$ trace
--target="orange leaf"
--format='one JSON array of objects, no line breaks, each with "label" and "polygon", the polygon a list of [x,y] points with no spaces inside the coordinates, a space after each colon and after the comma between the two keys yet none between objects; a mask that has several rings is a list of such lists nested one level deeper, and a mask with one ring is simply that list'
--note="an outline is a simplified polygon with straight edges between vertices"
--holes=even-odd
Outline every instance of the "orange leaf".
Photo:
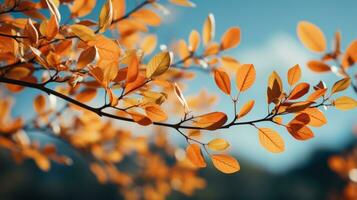
[{"label": "orange leaf", "polygon": [[250,88],[254,83],[256,78],[256,72],[253,64],[243,64],[238,68],[236,78],[236,83],[237,87],[240,92],[243,92]]},{"label": "orange leaf", "polygon": [[192,30],[189,37],[189,47],[188,47],[191,52],[195,52],[198,48],[200,43],[200,36],[198,32],[199,31],[193,30]]},{"label": "orange leaf", "polygon": [[331,70],[330,66],[323,62],[318,60],[312,60],[307,63],[308,68],[315,72],[327,72],[331,71]]},{"label": "orange leaf", "polygon": [[309,92],[310,85],[308,83],[302,82],[304,83],[301,83],[295,86],[295,87],[291,92],[288,98],[290,100],[298,99],[299,98],[303,96]]},{"label": "orange leaf", "polygon": [[187,113],[189,110],[189,108],[185,98],[184,97],[181,91],[181,90],[175,82],[174,85],[174,90],[177,97],[180,102],[184,108],[185,109],[185,113]]},{"label": "orange leaf", "polygon": [[300,40],[304,45],[307,48],[312,51],[318,52],[322,52],[326,50],[326,40],[324,35],[320,28],[313,24],[309,22],[305,21],[302,21],[298,23],[297,29],[297,33]]},{"label": "orange leaf", "polygon": [[147,55],[150,54],[154,51],[157,44],[157,36],[152,34],[153,35],[149,35],[144,38],[141,43],[140,48],[145,52],[143,53]]},{"label": "orange leaf", "polygon": [[308,114],[310,118],[308,125],[315,127],[320,127],[328,122],[327,121],[327,120],[323,113],[317,108],[308,108],[301,112]]},{"label": "orange leaf", "polygon": [[327,89],[328,88],[322,88],[324,89],[319,89],[315,91],[310,95],[309,96],[307,99],[307,101],[315,101],[326,93]]},{"label": "orange leaf", "polygon": [[37,30],[33,24],[32,20],[29,18],[26,25],[24,30],[24,34],[29,38],[30,43],[32,46],[36,46],[38,42],[39,36]]},{"label": "orange leaf", "polygon": [[237,116],[237,118],[241,118],[248,114],[252,109],[254,107],[255,101],[253,100],[251,100],[247,102],[242,108]]},{"label": "orange leaf", "polygon": [[77,68],[80,69],[81,69],[96,60],[97,55],[98,57],[98,52],[95,46],[91,46],[93,47],[90,47],[81,52],[81,53],[78,59],[77,64]]},{"label": "orange leaf", "polygon": [[203,26],[202,31],[202,36],[203,44],[206,45],[214,38],[215,32],[215,19],[213,14],[211,12],[206,19]]},{"label": "orange leaf", "polygon": [[210,130],[214,130],[219,128],[224,125],[227,120],[227,116],[225,113],[219,112],[214,112],[206,114],[194,118],[193,121],[194,121],[193,124],[199,127],[204,128]]},{"label": "orange leaf", "polygon": [[137,54],[133,54],[133,56],[131,56],[131,61],[129,65],[128,64],[128,69],[126,79],[127,83],[134,82],[137,78],[139,74],[139,61],[136,55]]},{"label": "orange leaf", "polygon": [[314,137],[314,135],[310,128],[309,128],[303,124],[295,123],[290,124],[290,122],[286,127],[288,131],[295,139],[300,140],[306,140],[310,139]]},{"label": "orange leaf", "polygon": [[149,118],[144,115],[137,112],[131,111],[127,113],[130,114],[133,120],[137,123],[143,126],[147,126],[151,124],[152,124],[152,122]]},{"label": "orange leaf", "polygon": [[161,22],[161,20],[160,16],[151,10],[145,9],[141,9],[131,14],[131,17],[135,18],[135,19],[144,23],[150,26],[159,26]]},{"label": "orange leaf", "polygon": [[106,29],[110,26],[112,22],[113,14],[112,0],[107,0],[105,4],[103,6],[100,12],[99,19],[99,32],[101,33],[105,32]]},{"label": "orange leaf", "polygon": [[217,70],[219,69],[215,70],[214,71],[214,78],[217,85],[225,94],[230,95],[231,91],[231,85],[229,77],[227,73],[222,70]]},{"label": "orange leaf", "polygon": [[343,56],[342,62],[342,66],[346,69],[351,66],[355,63],[357,62],[357,40],[354,40],[348,47],[346,50],[345,54]]},{"label": "orange leaf", "polygon": [[46,106],[46,100],[45,96],[41,95],[38,95],[35,99],[33,103],[34,103],[34,110],[39,114],[43,112]]},{"label": "orange leaf", "polygon": [[269,128],[258,128],[259,138],[260,144],[269,151],[273,153],[279,153],[284,151],[285,149],[285,145],[283,140],[279,134],[274,130]]},{"label": "orange leaf", "polygon": [[149,106],[147,106],[145,107],[145,111],[147,116],[153,121],[159,121],[157,122],[166,121],[168,117],[167,115],[162,109],[159,105],[153,104]]},{"label": "orange leaf", "polygon": [[71,16],[76,17],[82,17],[87,15],[91,13],[91,11],[95,8],[96,2],[96,0],[78,0],[74,1],[72,6],[70,8],[71,12]]},{"label": "orange leaf", "polygon": [[189,160],[197,167],[202,168],[206,167],[207,165],[203,156],[200,148],[199,145],[195,144],[189,144],[186,149],[186,155]]},{"label": "orange leaf", "polygon": [[299,65],[295,65],[294,67],[290,68],[287,75],[288,79],[288,82],[291,86],[295,84],[300,80],[301,76],[301,70]]},{"label": "orange leaf", "polygon": [[351,82],[351,79],[349,78],[345,78],[343,79],[342,79],[336,82],[333,86],[331,90],[331,95],[338,92],[342,91],[346,89],[350,86]]},{"label": "orange leaf", "polygon": [[237,27],[233,27],[229,29],[228,29],[224,34],[221,39],[221,44],[220,48],[223,50],[235,47],[240,43],[240,29]]},{"label": "orange leaf", "polygon": [[81,102],[88,102],[90,101],[96,96],[97,90],[92,88],[87,88],[77,94],[76,97],[77,100]]},{"label": "orange leaf", "polygon": [[240,170],[240,166],[237,160],[233,157],[229,155],[221,154],[215,154],[211,156],[211,157],[213,165],[220,171],[224,173],[229,174],[234,173]]}]

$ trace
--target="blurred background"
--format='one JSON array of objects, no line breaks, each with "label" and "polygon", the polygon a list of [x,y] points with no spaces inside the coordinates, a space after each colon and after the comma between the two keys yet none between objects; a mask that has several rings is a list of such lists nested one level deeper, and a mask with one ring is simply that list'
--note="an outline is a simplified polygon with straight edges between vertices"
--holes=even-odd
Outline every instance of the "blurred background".
[{"label": "blurred background", "polygon": [[[158,34],[159,44],[169,44],[181,38],[186,39],[193,28],[201,31],[203,22],[209,13],[213,13],[216,21],[216,40],[231,26],[240,26],[242,33],[241,45],[227,53],[236,58],[242,63],[253,63],[257,71],[257,81],[253,88],[242,96],[242,102],[252,99],[256,99],[256,106],[249,118],[258,118],[265,115],[265,87],[268,75],[275,69],[284,79],[288,68],[299,63],[303,71],[303,80],[315,84],[323,79],[329,87],[340,78],[333,74],[314,74],[304,65],[308,60],[320,57],[304,48],[296,36],[296,26],[299,21],[306,20],[318,25],[323,31],[331,45],[335,31],[340,30],[342,34],[342,50],[357,37],[356,11],[357,1],[308,0],[292,1],[283,0],[269,1],[251,0],[247,1],[235,0],[195,0],[197,8],[184,8],[170,5],[163,1],[172,14],[164,17],[163,25],[152,31]],[[207,187],[203,190],[198,191],[190,198],[174,192],[168,199],[327,199],[342,192],[347,180],[341,178],[329,169],[327,160],[330,156],[346,152],[352,149],[356,141],[353,129],[357,123],[356,111],[343,112],[332,109],[325,112],[329,123],[323,127],[314,130],[315,138],[304,142],[295,140],[283,129],[278,130],[286,142],[286,151],[281,154],[271,154],[261,147],[255,130],[249,127],[236,127],[220,132],[222,138],[226,138],[231,144],[231,152],[241,163],[241,172],[231,175],[225,175],[211,168],[201,170],[200,174],[207,180]],[[31,162],[27,162],[23,165],[16,165],[0,150],[0,199],[120,199],[117,188],[111,185],[100,185],[93,174],[89,170],[86,162],[62,145],[65,153],[73,154],[74,165],[69,167],[54,165],[48,173],[43,173]],[[202,90],[219,93],[211,76],[197,71],[197,77],[184,94],[190,95]],[[221,97],[213,110],[219,110],[232,113],[230,98]],[[15,116],[31,109],[28,105],[19,103],[13,111]],[[16,96],[16,102],[23,98],[34,98],[36,93],[27,90]],[[184,139],[176,134],[171,134],[171,141],[179,141],[184,145]],[[90,17],[96,18],[103,2],[99,0],[96,9]],[[140,0],[129,0],[127,10],[141,2]],[[343,94],[355,98],[356,94],[350,89]]]}]

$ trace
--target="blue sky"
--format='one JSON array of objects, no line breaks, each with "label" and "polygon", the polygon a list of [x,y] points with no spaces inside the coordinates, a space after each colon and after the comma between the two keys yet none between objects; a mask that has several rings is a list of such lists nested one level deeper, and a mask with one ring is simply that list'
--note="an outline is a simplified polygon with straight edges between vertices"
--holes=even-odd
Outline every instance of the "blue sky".
[{"label": "blue sky", "polygon": [[[216,39],[218,40],[227,28],[231,26],[240,26],[242,33],[241,44],[235,49],[226,53],[233,56],[243,63],[253,63],[256,68],[258,77],[255,86],[248,92],[241,95],[243,103],[250,99],[256,99],[256,106],[251,114],[247,119],[259,118],[266,114],[265,89],[268,75],[274,70],[278,71],[285,78],[286,70],[295,64],[300,64],[303,70],[303,80],[313,83],[324,80],[330,85],[339,78],[332,74],[322,75],[314,74],[307,70],[305,64],[310,58],[318,58],[318,55],[307,51],[299,42],[296,35],[296,25],[301,20],[308,20],[318,25],[325,33],[326,37],[330,42],[336,30],[342,30],[342,47],[345,48],[353,39],[357,38],[357,14],[354,10],[357,6],[357,1],[335,1],[329,0],[319,1],[315,0],[291,1],[284,0],[268,1],[251,0],[247,1],[229,0],[196,0],[197,8],[184,8],[170,5],[162,1],[171,11],[171,15],[164,17],[162,26],[151,30],[159,35],[159,44],[170,44],[174,41],[181,38],[187,39],[192,28],[201,31],[203,21],[209,13],[214,13],[216,22]],[[281,154],[273,154],[268,152],[259,145],[256,130],[250,127],[235,127],[225,131],[220,131],[219,137],[227,138],[232,144],[231,152],[237,155],[238,160],[243,159],[258,165],[263,168],[275,172],[282,172],[300,164],[309,159],[312,151],[318,148],[340,148],[352,138],[351,130],[356,121],[356,111],[343,112],[331,109],[326,111],[329,123],[322,128],[314,129],[315,138],[306,142],[295,141],[285,130],[277,128],[286,142],[286,151]],[[222,94],[215,85],[212,77],[199,73],[197,78],[185,95],[193,94],[202,89],[215,93]],[[28,111],[32,106],[20,102],[22,98],[33,98],[34,93],[28,90],[18,96],[15,113],[22,113]],[[232,112],[230,100],[222,95],[214,110],[220,110],[228,113]],[[96,19],[103,1],[97,1],[98,3],[94,13],[88,17]],[[129,0],[128,9],[140,1]],[[173,139],[179,138],[179,141],[185,142],[178,134],[174,134]],[[350,89],[348,95],[355,97]],[[275,127],[269,123],[262,126]]]}]

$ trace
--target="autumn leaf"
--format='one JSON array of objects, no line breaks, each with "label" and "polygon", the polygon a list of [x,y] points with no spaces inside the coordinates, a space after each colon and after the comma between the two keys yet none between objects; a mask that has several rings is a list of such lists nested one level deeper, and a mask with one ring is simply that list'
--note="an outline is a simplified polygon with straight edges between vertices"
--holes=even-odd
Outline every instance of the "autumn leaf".
[{"label": "autumn leaf", "polygon": [[326,50],[326,40],[324,35],[320,28],[313,24],[309,22],[305,21],[302,21],[298,23],[297,29],[297,33],[300,40],[304,45],[307,48],[312,51],[318,52],[322,52]]},{"label": "autumn leaf", "polygon": [[83,17],[91,13],[93,9],[94,9],[96,4],[96,0],[77,0],[75,1],[74,1],[72,6],[70,8],[71,12],[71,16],[74,17]]},{"label": "autumn leaf", "polygon": [[97,90],[96,89],[88,88],[80,92],[76,95],[76,99],[81,102],[88,102],[92,100],[96,95],[97,94]]},{"label": "autumn leaf", "polygon": [[293,66],[293,67],[289,69],[287,76],[288,78],[288,82],[290,86],[294,85],[300,80],[301,76],[301,70],[299,65],[297,65]]},{"label": "autumn leaf", "polygon": [[252,109],[254,107],[255,101],[253,100],[248,101],[246,104],[244,104],[237,116],[237,118],[241,118],[248,114]]},{"label": "autumn leaf", "polygon": [[240,166],[237,160],[233,157],[229,155],[221,154],[213,154],[215,155],[211,155],[211,159],[214,166],[220,171],[224,173],[229,174],[237,172],[240,170]]},{"label": "autumn leaf", "polygon": [[188,0],[169,0],[171,3],[176,5],[188,7],[196,7],[196,5],[192,2]]},{"label": "autumn leaf", "polygon": [[107,0],[105,4],[103,6],[100,12],[99,19],[99,32],[101,33],[105,32],[107,28],[111,25],[113,17],[113,13],[112,0]]},{"label": "autumn leaf", "polygon": [[310,139],[314,137],[314,135],[310,128],[309,128],[303,124],[297,123],[289,123],[286,127],[288,131],[295,139],[300,140],[306,140]]},{"label": "autumn leaf", "polygon": [[237,87],[240,92],[243,92],[250,88],[254,83],[256,78],[256,73],[253,64],[243,64],[239,69],[238,67],[236,78],[236,83]]},{"label": "autumn leaf", "polygon": [[177,97],[181,104],[184,108],[185,109],[185,113],[187,113],[189,110],[189,108],[186,100],[182,93],[180,88],[179,87],[175,82],[174,85],[174,91]]},{"label": "autumn leaf", "polygon": [[353,64],[357,62],[357,40],[352,41],[346,50],[345,54],[343,55],[342,62],[342,66],[346,69],[353,65]]},{"label": "autumn leaf", "polygon": [[231,83],[228,74],[222,70],[216,69],[218,70],[214,70],[214,77],[216,84],[225,94],[230,95],[231,93]]},{"label": "autumn leaf", "polygon": [[309,115],[310,119],[308,125],[315,127],[320,127],[326,124],[327,122],[327,120],[322,111],[321,111],[317,108],[309,108],[304,110],[303,109],[302,113],[305,113]]},{"label": "autumn leaf", "polygon": [[350,97],[346,96],[341,96],[343,97],[340,97],[333,101],[333,104],[337,109],[342,110],[344,111],[353,109],[357,107],[357,101]]},{"label": "autumn leaf", "polygon": [[211,41],[213,40],[215,33],[215,19],[213,14],[211,12],[206,19],[203,26],[202,31],[202,36],[203,44],[206,45]]},{"label": "autumn leaf", "polygon": [[198,48],[200,43],[200,36],[197,30],[193,30],[190,34],[189,39],[189,47],[188,47],[191,52],[195,52]]},{"label": "autumn leaf", "polygon": [[193,124],[196,126],[207,129],[208,130],[214,130],[219,128],[224,125],[227,120],[227,116],[225,113],[219,112],[211,112],[213,113],[209,113],[195,117],[193,120]]},{"label": "autumn leaf", "polygon": [[146,76],[148,78],[153,78],[158,76],[162,74],[167,71],[170,66],[172,59],[172,53],[165,51],[160,53],[159,53],[152,57],[148,64],[147,63]]},{"label": "autumn leaf", "polygon": [[186,149],[186,155],[189,160],[197,167],[201,168],[205,168],[207,165],[203,156],[200,148],[198,144],[189,144]]},{"label": "autumn leaf", "polygon": [[222,50],[226,50],[227,49],[236,47],[240,42],[240,29],[237,27],[233,27],[229,29],[224,33],[224,34],[221,39],[221,43],[220,47]]},{"label": "autumn leaf", "polygon": [[128,67],[126,79],[127,83],[134,82],[137,78],[139,74],[139,61],[136,55],[134,54],[131,58]]},{"label": "autumn leaf", "polygon": [[145,52],[143,53],[147,55],[150,54],[154,51],[157,44],[157,36],[152,34],[153,35],[149,35],[145,37],[141,43],[140,48]]},{"label": "autumn leaf", "polygon": [[308,68],[315,72],[327,72],[331,71],[331,70],[330,66],[323,62],[318,60],[312,60],[307,63]]},{"label": "autumn leaf", "polygon": [[225,140],[221,138],[217,138],[212,140],[206,145],[212,150],[217,151],[221,151],[226,149],[230,146],[228,142]]},{"label": "autumn leaf", "polygon": [[91,47],[90,47],[81,52],[81,53],[78,59],[77,64],[77,68],[80,69],[84,68],[85,67],[89,64],[96,60],[96,59],[99,55],[98,56],[98,52],[95,46]]},{"label": "autumn leaf", "polygon": [[153,104],[152,105],[146,106],[145,107],[145,111],[147,116],[153,121],[157,121],[159,122],[166,121],[168,117],[166,113],[165,113],[159,105]]},{"label": "autumn leaf", "polygon": [[27,23],[24,30],[25,35],[29,38],[30,43],[32,46],[36,46],[38,42],[39,37],[38,32],[33,23],[31,19],[29,18],[27,21]]},{"label": "autumn leaf", "polygon": [[70,30],[73,34],[77,36],[82,40],[86,42],[88,41],[92,41],[96,39],[96,35],[95,35],[94,31],[86,26],[78,24],[75,24],[70,26]]},{"label": "autumn leaf", "polygon": [[34,109],[38,114],[40,114],[45,110],[46,104],[46,100],[45,96],[41,95],[38,95],[35,99],[33,103]]},{"label": "autumn leaf", "polygon": [[350,86],[351,82],[351,79],[349,78],[345,78],[343,79],[342,79],[336,82],[333,86],[331,90],[331,95],[338,92],[342,91],[346,89]]},{"label": "autumn leaf", "polygon": [[285,149],[285,145],[283,140],[279,134],[274,130],[270,128],[258,128],[259,140],[260,144],[269,151],[273,153],[279,153],[284,151]]},{"label": "autumn leaf", "polygon": [[309,92],[310,85],[308,83],[302,82],[304,83],[300,83],[297,85],[295,87],[291,92],[288,98],[290,100],[294,100],[299,98],[303,96]]}]

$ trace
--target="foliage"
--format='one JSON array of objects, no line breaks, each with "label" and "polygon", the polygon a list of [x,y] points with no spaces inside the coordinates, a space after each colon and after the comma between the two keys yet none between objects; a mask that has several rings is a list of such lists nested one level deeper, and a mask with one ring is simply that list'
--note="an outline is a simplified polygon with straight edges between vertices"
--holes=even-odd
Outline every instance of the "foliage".
[{"label": "foliage", "polygon": [[[169,11],[156,0],[146,0],[127,11],[124,0],[108,0],[102,4],[98,19],[94,21],[85,18],[97,5],[95,0],[43,0],[36,2],[21,0],[5,0],[0,9],[0,80],[3,91],[3,97],[0,102],[0,146],[9,151],[16,162],[31,158],[42,171],[49,171],[52,161],[69,166],[72,159],[59,153],[55,145],[47,141],[44,145],[29,138],[30,133],[42,134],[64,142],[88,160],[92,172],[96,175],[99,182],[117,184],[127,199],[164,199],[173,189],[188,195],[205,186],[205,182],[197,176],[197,169],[206,167],[209,159],[220,172],[233,173],[241,170],[238,161],[227,152],[230,142],[218,137],[206,142],[204,134],[218,135],[218,130],[247,125],[255,128],[261,145],[269,152],[280,153],[286,149],[285,142],[277,131],[270,127],[260,126],[261,122],[269,122],[273,125],[284,127],[295,140],[307,140],[313,138],[314,134],[310,127],[320,127],[328,122],[321,109],[333,106],[341,110],[348,110],[357,107],[357,102],[346,95],[335,99],[335,95],[348,88],[352,81],[347,71],[357,60],[356,42],[352,43],[343,55],[340,48],[340,34],[336,33],[334,50],[324,54],[327,48],[325,36],[317,26],[307,22],[300,22],[298,26],[298,36],[306,47],[315,52],[324,53],[322,59],[310,61],[307,66],[315,72],[332,71],[344,76],[328,89],[322,81],[311,87],[310,83],[300,82],[302,74],[298,64],[287,70],[288,89],[277,72],[272,72],[267,82],[267,114],[261,118],[244,121],[244,117],[254,111],[255,100],[250,100],[240,105],[240,96],[253,87],[256,79],[256,70],[253,64],[240,64],[235,58],[224,55],[227,50],[237,47],[241,40],[240,27],[231,27],[221,37],[219,41],[215,41],[215,22],[213,14],[209,14],[203,24],[202,31],[192,30],[186,42],[183,38],[169,47],[165,46],[155,51],[158,41],[157,35],[150,33],[150,28],[160,26],[162,15]],[[213,76],[212,80],[226,97],[231,99],[233,116],[229,117],[227,113],[217,111],[207,113],[207,108],[215,102],[216,95],[204,92],[187,99],[183,89],[185,81],[195,78],[194,70],[199,70]],[[14,119],[10,118],[12,97],[26,88],[42,91],[33,101],[34,115],[30,120],[25,114]],[[116,126],[115,120],[147,126],[154,125],[155,137],[138,136],[132,126]],[[180,134],[187,142],[186,153],[167,142],[167,133],[172,130]],[[120,164],[129,159],[134,159],[132,170],[126,171],[120,169]],[[196,5],[187,0],[169,0],[172,4],[191,7]],[[340,56],[342,60],[338,68],[328,65],[328,61],[339,61]],[[63,11],[67,6],[71,14],[64,20]],[[62,103],[56,103],[60,98]]]}]

